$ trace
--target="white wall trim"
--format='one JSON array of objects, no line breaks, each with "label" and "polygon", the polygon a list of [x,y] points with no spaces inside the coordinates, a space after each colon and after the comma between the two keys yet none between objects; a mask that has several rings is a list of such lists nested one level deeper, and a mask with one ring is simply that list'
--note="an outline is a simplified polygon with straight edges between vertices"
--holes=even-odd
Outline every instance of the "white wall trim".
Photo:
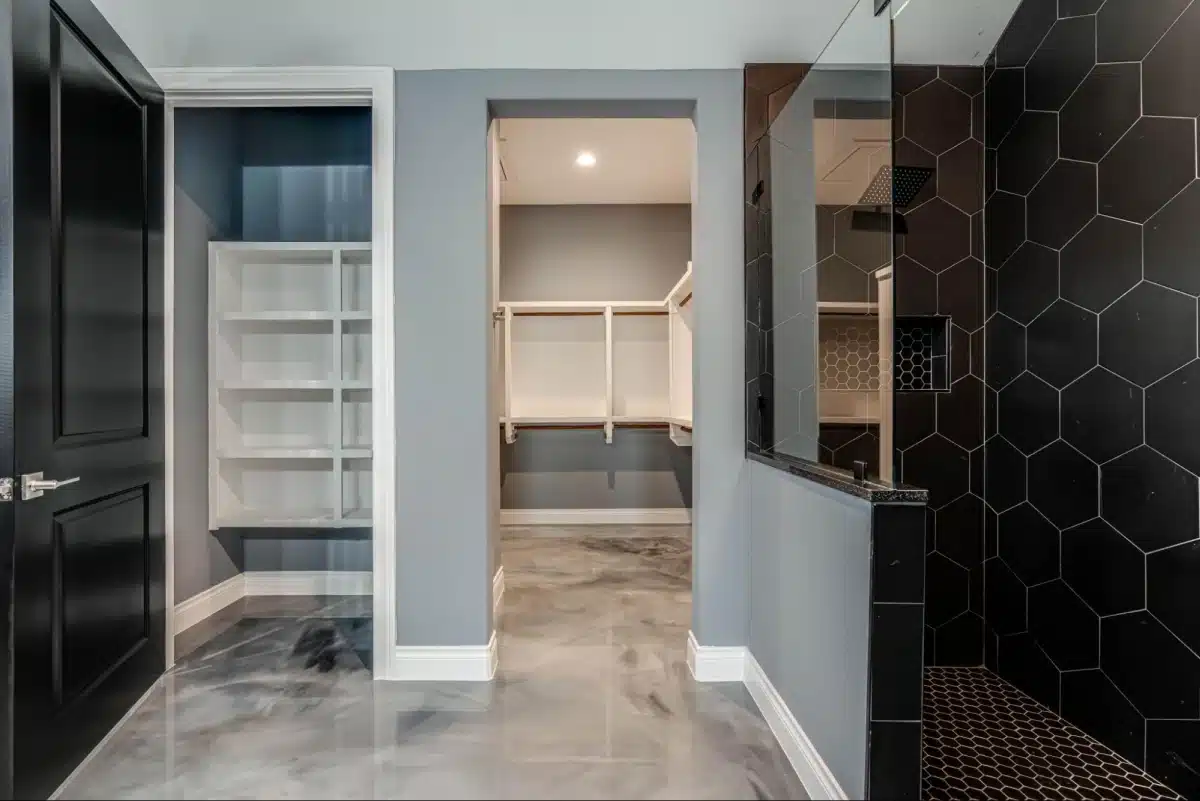
[{"label": "white wall trim", "polygon": [[152,75],[165,92],[165,182],[164,279],[166,462],[166,665],[174,664],[174,635],[179,631],[174,598],[174,400],[173,392],[174,316],[174,224],[175,142],[174,110],[179,107],[370,105],[372,112],[372,250],[374,267],[372,284],[373,500],[373,599],[375,680],[393,678],[391,660],[397,638],[395,579],[396,496],[395,479],[395,334],[394,273],[395,73],[390,67],[333,67],[251,68],[193,68],[152,70]]},{"label": "white wall trim", "polygon": [[687,646],[687,664],[694,680],[701,683],[716,682],[742,682],[745,675],[744,671],[746,648],[741,646],[703,646],[698,643],[693,632],[689,631]]},{"label": "white wall trim", "polygon": [[433,647],[411,646],[396,646],[393,658],[394,679],[402,681],[446,681],[487,682],[492,680],[497,666],[497,638],[494,630],[488,644],[480,646],[447,646]]},{"label": "white wall trim", "polygon": [[241,599],[246,595],[244,575],[240,573],[191,597],[175,606],[174,610],[176,634],[184,631]]},{"label": "white wall trim", "polygon": [[544,525],[685,525],[691,524],[691,510],[684,508],[644,508],[640,509],[501,509],[500,514],[501,525],[521,526]]},{"label": "white wall trim", "polygon": [[748,649],[745,653],[745,685],[802,783],[809,797],[816,801],[822,799],[847,799],[848,797],[768,677]]},{"label": "white wall trim", "polygon": [[250,571],[243,574],[246,596],[331,596],[335,595],[362,596],[372,595],[373,586],[372,571]]}]

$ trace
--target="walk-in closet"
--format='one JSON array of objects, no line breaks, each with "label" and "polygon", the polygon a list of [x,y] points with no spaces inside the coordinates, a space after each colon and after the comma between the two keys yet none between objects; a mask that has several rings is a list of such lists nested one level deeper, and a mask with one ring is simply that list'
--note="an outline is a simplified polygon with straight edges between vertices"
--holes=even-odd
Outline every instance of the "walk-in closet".
[{"label": "walk-in closet", "polygon": [[512,524],[688,523],[691,503],[692,379],[692,335],[691,194],[695,130],[687,119],[500,119],[495,125],[496,217],[498,221],[495,380],[501,444],[501,521]]}]

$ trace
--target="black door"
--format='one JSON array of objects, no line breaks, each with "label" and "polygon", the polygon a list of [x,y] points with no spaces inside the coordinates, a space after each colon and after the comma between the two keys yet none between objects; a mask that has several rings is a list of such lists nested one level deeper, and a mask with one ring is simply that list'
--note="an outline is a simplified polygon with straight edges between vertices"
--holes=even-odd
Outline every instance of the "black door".
[{"label": "black door", "polygon": [[[13,90],[13,420],[15,444],[13,631],[13,785],[17,798],[48,796],[164,670],[164,603],[163,216],[162,100],[157,87],[88,0],[12,0]],[[48,480],[73,481],[35,498],[23,498],[21,475],[38,473]]]}]

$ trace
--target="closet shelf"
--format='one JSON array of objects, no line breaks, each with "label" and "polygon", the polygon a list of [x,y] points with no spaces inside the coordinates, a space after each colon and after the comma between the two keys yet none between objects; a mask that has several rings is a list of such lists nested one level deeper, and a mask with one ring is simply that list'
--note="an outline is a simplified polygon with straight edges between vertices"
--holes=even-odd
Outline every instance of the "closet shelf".
[{"label": "closet shelf", "polygon": [[218,382],[218,388],[223,390],[246,391],[277,390],[281,391],[294,390],[330,390],[340,387],[346,387],[353,382],[313,379],[315,380],[289,379],[268,380],[248,379],[231,379]]},{"label": "closet shelf", "polygon": [[370,525],[370,516],[353,518],[345,515],[339,520],[332,509],[307,510],[290,508],[276,511],[251,510],[219,516],[215,519],[217,527],[222,528],[346,528]]},{"label": "closet shelf", "polygon": [[685,305],[692,298],[692,265],[690,261],[684,274],[668,294],[666,300],[667,304],[673,304],[677,306]]},{"label": "closet shelf", "polygon": [[822,424],[838,424],[842,425],[871,424],[879,424],[881,421],[878,416],[821,416],[818,421]]},{"label": "closet shelf", "polygon": [[332,448],[298,448],[276,447],[244,447],[219,450],[217,454],[217,459],[332,459],[339,454],[343,458],[370,458],[372,453],[370,448],[358,447],[342,448],[339,452]]},{"label": "closet shelf", "polygon": [[874,302],[839,302],[823,301],[818,303],[818,313],[824,315],[853,315],[878,314],[879,304]]}]

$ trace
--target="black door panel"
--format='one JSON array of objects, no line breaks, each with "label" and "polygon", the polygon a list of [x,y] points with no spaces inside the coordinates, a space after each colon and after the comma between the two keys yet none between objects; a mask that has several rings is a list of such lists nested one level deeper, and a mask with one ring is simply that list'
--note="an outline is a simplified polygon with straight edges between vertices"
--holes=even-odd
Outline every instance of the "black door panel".
[{"label": "black door panel", "polygon": [[14,534],[12,789],[18,797],[44,797],[52,792],[163,671],[165,661],[162,353],[162,95],[94,8],[82,0],[13,0],[13,285],[15,342],[13,352],[15,474],[41,472],[49,479],[80,478],[79,482],[11,505]]}]

